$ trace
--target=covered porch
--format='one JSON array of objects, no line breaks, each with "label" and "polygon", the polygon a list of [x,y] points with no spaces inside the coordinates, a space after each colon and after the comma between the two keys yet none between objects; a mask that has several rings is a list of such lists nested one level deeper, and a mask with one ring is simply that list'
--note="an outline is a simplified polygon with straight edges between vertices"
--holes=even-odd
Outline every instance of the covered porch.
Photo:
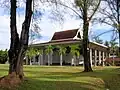
[{"label": "covered porch", "polygon": [[[70,65],[74,66],[79,65],[84,65],[83,62],[84,61],[82,49],[82,39],[83,35],[81,30],[77,29],[74,29],[70,30],[63,31],[57,32],[55,32],[52,38],[49,42],[43,43],[33,44],[28,47],[35,48],[38,53],[35,55],[29,60],[27,56],[26,57],[25,63],[27,64],[34,65],[62,65]],[[89,59],[91,63],[91,66],[97,66],[99,65],[104,66],[105,64],[105,60],[108,56],[109,57],[108,47],[102,44],[100,44],[93,42],[89,42],[88,47]]]},{"label": "covered porch", "polygon": [[[74,66],[79,65],[83,65],[83,61],[84,59],[82,53],[82,46],[81,48],[82,43],[81,40],[66,40],[68,41],[64,40],[66,41],[53,41],[45,43],[37,44],[31,46],[32,48],[36,48],[37,50],[41,50],[39,51],[43,53],[33,56],[34,57],[30,60],[29,61],[27,56],[26,59],[25,64],[36,65],[61,65],[59,66],[65,65],[69,65]],[[91,66],[104,66],[105,64],[105,59],[109,57],[108,48],[104,46],[98,44],[96,43],[90,42],[89,41],[88,52],[90,56],[90,59],[89,57],[91,64]],[[45,52],[48,50],[48,46],[50,51],[51,52]],[[75,51],[75,46],[77,50],[78,48],[78,50]],[[61,50],[62,47],[62,52]]]}]

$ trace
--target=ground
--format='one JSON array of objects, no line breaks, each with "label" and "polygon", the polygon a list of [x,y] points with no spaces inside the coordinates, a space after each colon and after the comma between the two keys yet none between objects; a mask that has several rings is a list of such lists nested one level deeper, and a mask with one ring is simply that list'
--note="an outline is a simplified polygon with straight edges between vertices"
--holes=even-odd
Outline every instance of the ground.
[{"label": "ground", "polygon": [[[89,72],[87,73],[83,72],[82,73],[83,69],[82,67],[66,66],[24,66],[24,72],[26,77],[24,82],[18,87],[17,86],[17,90],[120,90],[120,68],[118,67],[95,67],[93,68],[94,72]],[[7,75],[8,71],[8,65],[0,65],[0,77]],[[0,90],[4,90],[2,89],[0,88]]]}]

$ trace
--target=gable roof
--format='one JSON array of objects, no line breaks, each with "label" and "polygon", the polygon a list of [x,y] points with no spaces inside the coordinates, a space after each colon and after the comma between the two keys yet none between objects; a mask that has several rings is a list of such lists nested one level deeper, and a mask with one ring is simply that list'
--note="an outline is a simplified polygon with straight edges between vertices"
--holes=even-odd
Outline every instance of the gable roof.
[{"label": "gable roof", "polygon": [[75,37],[78,31],[78,29],[74,29],[70,30],[62,31],[58,32],[55,32],[51,40],[51,41],[56,40],[57,40],[70,39]]}]

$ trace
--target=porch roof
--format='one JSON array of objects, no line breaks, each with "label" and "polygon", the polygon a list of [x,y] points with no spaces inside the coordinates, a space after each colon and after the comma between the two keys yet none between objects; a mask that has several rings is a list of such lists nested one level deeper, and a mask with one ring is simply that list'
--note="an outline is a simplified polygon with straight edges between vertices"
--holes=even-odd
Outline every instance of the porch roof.
[{"label": "porch roof", "polygon": [[[63,39],[65,40],[60,40],[50,41],[48,42],[35,44],[31,45],[33,47],[40,47],[50,45],[58,45],[71,44],[78,44],[83,40],[78,39],[80,40],[76,39]],[[89,48],[98,50],[103,51],[107,51],[107,49],[108,47],[101,44],[93,43],[95,42],[90,42],[89,44]]]},{"label": "porch roof", "polygon": [[29,46],[32,46],[34,47],[41,46],[54,45],[56,45],[69,44],[80,43],[81,40],[80,39],[76,39],[70,38],[68,39],[56,40],[51,41],[43,43],[33,44]]}]

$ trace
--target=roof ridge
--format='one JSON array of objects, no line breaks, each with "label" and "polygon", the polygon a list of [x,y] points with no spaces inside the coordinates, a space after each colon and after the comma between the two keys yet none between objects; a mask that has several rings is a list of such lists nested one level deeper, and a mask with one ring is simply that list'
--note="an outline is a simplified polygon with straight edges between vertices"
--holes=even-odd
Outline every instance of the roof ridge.
[{"label": "roof ridge", "polygon": [[79,30],[79,28],[75,28],[77,29],[70,29],[66,30],[56,31],[55,33],[61,32],[65,32],[75,30]]}]

